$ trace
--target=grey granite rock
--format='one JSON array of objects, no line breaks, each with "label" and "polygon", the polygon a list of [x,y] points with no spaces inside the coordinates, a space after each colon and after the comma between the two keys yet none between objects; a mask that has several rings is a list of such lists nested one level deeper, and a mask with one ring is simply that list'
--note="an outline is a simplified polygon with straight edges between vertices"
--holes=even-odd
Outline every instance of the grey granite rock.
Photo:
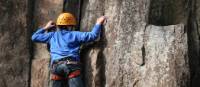
[{"label": "grey granite rock", "polygon": [[27,24],[27,18],[28,12],[26,11],[28,6],[27,1],[28,0],[1,0],[0,3],[0,19],[1,17],[0,26],[0,87],[28,87],[29,83],[29,69],[30,71],[29,62],[30,58],[29,47],[29,43],[28,34],[29,30]]}]

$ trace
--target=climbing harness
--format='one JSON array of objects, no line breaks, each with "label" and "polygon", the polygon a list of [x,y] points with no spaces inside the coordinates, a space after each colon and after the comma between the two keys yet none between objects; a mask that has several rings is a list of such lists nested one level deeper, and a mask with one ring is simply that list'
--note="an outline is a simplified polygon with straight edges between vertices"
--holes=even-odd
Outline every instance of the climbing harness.
[{"label": "climbing harness", "polygon": [[54,74],[52,73],[50,78],[52,79],[50,80],[67,80],[67,78],[65,78],[56,74]]},{"label": "climbing harness", "polygon": [[69,73],[68,77],[69,79],[74,78],[80,75],[81,73],[81,71],[79,70],[75,70],[77,71],[74,71],[70,73]]},{"label": "climbing harness", "polygon": [[65,78],[65,77],[60,76],[56,74],[53,74],[52,72],[51,76],[51,80],[65,80],[77,77],[78,76],[82,73],[81,72],[80,70],[76,70],[74,71],[70,73],[69,73],[68,77]]},{"label": "climbing harness", "polygon": [[[74,64],[75,66],[80,64],[80,62],[76,61],[72,61],[71,58],[67,57],[65,58],[63,58],[59,60],[55,60],[52,66],[51,80],[66,80],[77,77],[78,76],[81,74],[81,71],[79,67],[72,67]],[[56,74],[56,71],[55,70],[58,65],[60,65],[61,64],[67,64],[65,65],[69,67],[69,68],[67,72],[63,72],[66,74],[62,75]]]}]

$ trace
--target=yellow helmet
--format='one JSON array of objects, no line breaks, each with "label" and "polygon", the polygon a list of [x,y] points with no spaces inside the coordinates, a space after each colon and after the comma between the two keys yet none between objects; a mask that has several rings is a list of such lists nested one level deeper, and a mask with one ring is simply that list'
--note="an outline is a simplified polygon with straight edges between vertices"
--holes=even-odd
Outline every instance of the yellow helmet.
[{"label": "yellow helmet", "polygon": [[58,16],[57,20],[56,25],[76,25],[76,20],[74,16],[72,14],[68,13],[62,13]]}]

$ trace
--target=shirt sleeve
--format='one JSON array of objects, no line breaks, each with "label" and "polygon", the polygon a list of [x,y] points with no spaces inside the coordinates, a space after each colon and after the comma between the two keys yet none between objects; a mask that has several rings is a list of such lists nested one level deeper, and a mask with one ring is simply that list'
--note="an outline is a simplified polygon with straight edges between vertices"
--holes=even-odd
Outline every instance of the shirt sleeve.
[{"label": "shirt sleeve", "polygon": [[81,43],[84,43],[93,41],[97,39],[100,33],[101,29],[101,25],[100,24],[96,24],[93,28],[91,32],[81,32],[79,35],[79,39]]},{"label": "shirt sleeve", "polygon": [[42,29],[38,29],[32,36],[32,41],[36,42],[47,43],[48,43],[49,40],[53,33],[54,32],[51,32],[45,33],[45,30],[41,28]]}]

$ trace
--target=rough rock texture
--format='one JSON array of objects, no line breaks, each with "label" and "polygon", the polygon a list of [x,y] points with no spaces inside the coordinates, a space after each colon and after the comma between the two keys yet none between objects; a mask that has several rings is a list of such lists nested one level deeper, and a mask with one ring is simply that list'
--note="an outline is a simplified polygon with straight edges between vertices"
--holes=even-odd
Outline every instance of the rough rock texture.
[{"label": "rough rock texture", "polygon": [[[81,58],[83,62],[84,70],[84,79],[86,87],[104,87],[105,80],[104,77],[105,77],[104,73],[106,73],[102,69],[106,68],[104,66],[104,58],[98,58],[105,55],[102,54],[102,50],[105,48],[103,46],[105,45],[106,41],[105,42],[99,43],[95,46],[94,47],[93,43],[89,44],[85,49],[84,46],[81,54]],[[82,12],[81,27],[81,31],[90,31],[96,21],[96,18],[103,15],[104,7],[104,0],[85,0],[83,3]],[[102,41],[104,40],[99,40]]]},{"label": "rough rock texture", "polygon": [[32,72],[31,78],[32,76],[31,81],[31,87],[48,87],[49,83],[49,71],[48,66],[49,62],[48,59],[43,58],[39,59],[41,58],[37,59],[34,59],[32,62],[32,68],[31,66],[32,71],[31,74]]},{"label": "rough rock texture", "polygon": [[[49,62],[50,58],[49,53],[47,49],[47,45],[46,44],[36,43],[38,44],[34,44],[34,48],[33,52],[34,58],[32,61],[31,76],[31,87],[47,87],[49,84]],[[34,30],[38,30],[37,29],[42,27],[50,20],[51,20],[55,21],[57,16],[62,12],[63,8],[63,0],[35,0],[34,13],[33,21],[34,25]]]},{"label": "rough rock texture", "polygon": [[59,13],[63,11],[68,11],[74,14],[81,26],[77,26],[82,31],[90,31],[94,25],[97,17],[104,15],[108,17],[108,20],[103,27],[101,38],[94,42],[84,45],[81,54],[81,59],[83,63],[83,77],[86,87],[199,87],[200,75],[200,27],[200,0],[0,0],[0,15],[1,19],[0,24],[0,80],[0,87],[49,87],[49,53],[45,44],[36,44],[30,43],[31,32],[36,30],[38,27],[42,27],[49,20],[55,20]]},{"label": "rough rock texture", "polygon": [[184,27],[184,24],[174,25],[164,27],[156,26],[151,25],[146,28],[144,41],[145,57],[145,64],[141,70],[139,66],[139,69],[141,81],[139,80],[138,85],[139,83],[138,87],[188,87],[189,75],[189,71],[187,51],[187,35],[184,31]]},{"label": "rough rock texture", "polygon": [[1,0],[0,3],[0,19],[1,17],[0,26],[0,87],[28,87],[29,83],[29,62],[30,58],[29,47],[28,28],[27,23],[28,17],[27,19],[28,12],[27,10],[28,4],[27,0]]},{"label": "rough rock texture", "polygon": [[[105,32],[103,31],[102,37],[98,43],[89,44],[88,48],[82,51],[83,59],[85,66],[85,78],[84,76],[86,87],[187,87],[189,83],[189,70],[187,42],[187,34],[185,31],[184,24],[173,25],[169,26],[157,26],[147,24],[164,25],[172,24],[183,23],[188,18],[181,19],[184,15],[183,9],[177,10],[181,12],[172,13],[176,11],[172,11],[171,14],[164,14],[167,12],[160,12],[159,9],[170,10],[174,10],[176,9],[163,8],[162,2],[164,1],[160,0],[158,2],[146,0],[125,0],[121,1],[111,0],[106,0],[102,1],[96,0],[85,0],[83,4],[82,18],[81,23],[81,27],[83,31],[91,29],[93,26],[97,17],[104,14],[108,17],[108,21],[105,27]],[[168,20],[167,19],[172,14],[175,16],[181,15],[179,16],[181,17],[172,22],[173,17]],[[156,8],[148,9],[156,4],[161,5]],[[156,11],[162,13],[159,15],[155,15]],[[171,3],[167,2],[166,4],[172,5]],[[179,19],[184,20],[180,22]],[[154,12],[151,14],[152,10]],[[160,19],[164,17],[165,19]]]}]

